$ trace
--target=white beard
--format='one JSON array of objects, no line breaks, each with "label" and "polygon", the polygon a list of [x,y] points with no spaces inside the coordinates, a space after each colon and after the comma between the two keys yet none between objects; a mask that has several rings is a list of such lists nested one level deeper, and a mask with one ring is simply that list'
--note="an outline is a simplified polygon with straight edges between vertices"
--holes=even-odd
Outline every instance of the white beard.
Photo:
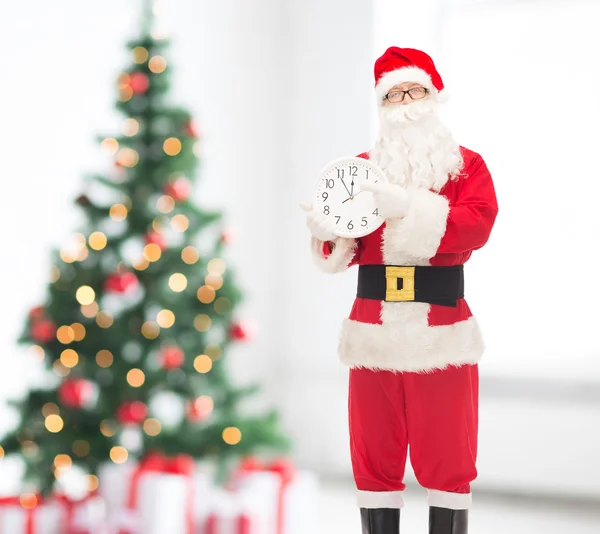
[{"label": "white beard", "polygon": [[380,129],[375,146],[370,152],[370,159],[384,171],[391,183],[407,187],[422,187],[439,191],[449,179],[457,177],[464,164],[459,147],[446,126],[442,123],[437,114],[438,102],[430,97],[423,100],[404,105],[392,106],[383,106],[379,107]]}]

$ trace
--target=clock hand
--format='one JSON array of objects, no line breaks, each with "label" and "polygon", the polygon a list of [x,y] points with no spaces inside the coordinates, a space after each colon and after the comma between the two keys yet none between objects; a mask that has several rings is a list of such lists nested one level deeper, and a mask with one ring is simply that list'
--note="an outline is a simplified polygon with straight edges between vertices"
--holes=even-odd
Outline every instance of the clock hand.
[{"label": "clock hand", "polygon": [[355,195],[351,196],[345,200],[341,202],[343,203],[347,202],[347,201],[352,199],[362,192],[362,190],[358,192]]},{"label": "clock hand", "polygon": [[346,190],[351,197],[352,195],[352,193],[351,192],[346,185],[343,178],[341,178],[341,180]]}]

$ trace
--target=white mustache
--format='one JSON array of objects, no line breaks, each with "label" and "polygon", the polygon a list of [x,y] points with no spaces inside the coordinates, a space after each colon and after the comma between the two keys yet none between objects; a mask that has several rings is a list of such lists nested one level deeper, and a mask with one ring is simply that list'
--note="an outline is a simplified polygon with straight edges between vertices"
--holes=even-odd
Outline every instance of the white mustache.
[{"label": "white mustache", "polygon": [[426,98],[420,101],[416,101],[405,105],[381,106],[379,110],[379,114],[382,124],[405,124],[418,121],[424,117],[432,116],[437,110],[437,102],[431,98]]}]

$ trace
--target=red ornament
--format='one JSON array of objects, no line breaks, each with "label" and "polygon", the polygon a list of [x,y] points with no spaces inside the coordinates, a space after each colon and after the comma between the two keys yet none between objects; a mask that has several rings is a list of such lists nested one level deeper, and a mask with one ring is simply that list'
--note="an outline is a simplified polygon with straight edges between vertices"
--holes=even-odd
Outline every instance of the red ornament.
[{"label": "red ornament", "polygon": [[42,306],[39,306],[32,308],[29,313],[29,316],[30,320],[34,321],[38,321],[44,318],[45,316],[45,308]]},{"label": "red ornament", "polygon": [[115,273],[106,277],[104,285],[104,289],[106,292],[121,293],[121,294],[134,289],[138,286],[138,280],[135,274],[130,272],[125,272],[123,273]]},{"label": "red ornament", "polygon": [[146,92],[149,87],[149,81],[148,77],[144,73],[138,72],[134,72],[136,73],[131,74],[129,84],[134,94],[142,94]]},{"label": "red ornament", "polygon": [[189,197],[191,193],[191,182],[186,178],[181,177],[169,182],[164,186],[163,190],[165,194],[170,196],[177,202],[181,202],[186,201]]},{"label": "red ornament", "polygon": [[122,424],[132,424],[139,425],[146,419],[148,411],[147,407],[142,401],[124,401],[118,408],[116,414],[117,420]]},{"label": "red ornament", "polygon": [[189,136],[193,138],[197,138],[198,137],[198,133],[197,124],[193,121],[189,120],[191,121],[187,121],[184,125],[184,132]]},{"label": "red ornament", "polygon": [[183,350],[177,346],[166,346],[161,349],[160,354],[161,360],[161,364],[164,369],[173,369],[181,367],[183,365],[185,357]]},{"label": "red ornament", "polygon": [[34,322],[31,326],[30,331],[31,338],[36,342],[41,344],[50,342],[55,339],[57,328],[56,324],[52,321],[48,319],[39,319]]},{"label": "red ornament", "polygon": [[159,246],[163,251],[166,247],[166,243],[162,234],[158,232],[153,231],[147,233],[144,238],[146,244],[155,244]]},{"label": "red ornament", "polygon": [[253,338],[253,334],[252,329],[247,323],[243,323],[235,322],[230,326],[229,331],[229,337],[236,341],[248,341]]},{"label": "red ornament", "polygon": [[63,405],[72,408],[81,408],[90,404],[94,395],[94,387],[92,383],[84,379],[66,379],[59,387],[57,392],[59,400]]}]

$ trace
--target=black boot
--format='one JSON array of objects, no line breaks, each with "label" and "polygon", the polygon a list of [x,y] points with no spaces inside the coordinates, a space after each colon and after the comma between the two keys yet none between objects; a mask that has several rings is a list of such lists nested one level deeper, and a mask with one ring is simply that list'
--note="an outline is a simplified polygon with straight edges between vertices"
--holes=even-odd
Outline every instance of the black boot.
[{"label": "black boot", "polygon": [[468,510],[453,510],[445,508],[434,507],[430,507],[429,520],[429,534],[468,534]]},{"label": "black boot", "polygon": [[361,508],[362,534],[399,534],[400,514],[400,510],[398,509],[383,508],[371,509]]}]

